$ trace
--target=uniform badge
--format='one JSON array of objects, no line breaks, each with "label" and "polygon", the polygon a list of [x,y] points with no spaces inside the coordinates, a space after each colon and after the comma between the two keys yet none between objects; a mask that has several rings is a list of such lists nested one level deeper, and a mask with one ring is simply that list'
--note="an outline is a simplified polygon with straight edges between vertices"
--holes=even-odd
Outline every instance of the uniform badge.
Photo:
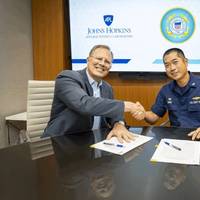
[{"label": "uniform badge", "polygon": [[172,98],[168,97],[167,99],[167,103],[170,104],[172,104]]},{"label": "uniform badge", "polygon": [[192,100],[200,100],[200,97],[198,96],[194,96],[196,97],[192,97]]}]

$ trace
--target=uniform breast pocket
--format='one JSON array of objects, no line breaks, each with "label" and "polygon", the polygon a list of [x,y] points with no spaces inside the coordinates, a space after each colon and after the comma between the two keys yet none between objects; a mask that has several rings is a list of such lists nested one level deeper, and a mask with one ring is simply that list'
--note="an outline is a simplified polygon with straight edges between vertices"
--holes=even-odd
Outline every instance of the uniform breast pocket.
[{"label": "uniform breast pocket", "polygon": [[177,111],[178,109],[178,107],[176,105],[172,104],[168,104],[168,110],[171,111]]},{"label": "uniform breast pocket", "polygon": [[189,104],[188,107],[188,111],[193,112],[200,112],[200,103],[196,104]]}]

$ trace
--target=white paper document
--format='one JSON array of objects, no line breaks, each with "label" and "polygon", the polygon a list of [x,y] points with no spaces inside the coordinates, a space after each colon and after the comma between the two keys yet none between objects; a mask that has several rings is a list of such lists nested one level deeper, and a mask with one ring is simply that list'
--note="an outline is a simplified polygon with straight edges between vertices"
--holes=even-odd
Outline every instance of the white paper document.
[{"label": "white paper document", "polygon": [[173,163],[193,165],[200,165],[200,142],[196,141],[181,140],[173,139],[162,139],[159,144],[156,150],[151,159],[151,161],[162,162]]},{"label": "white paper document", "polygon": [[128,142],[119,143],[116,137],[113,137],[109,140],[104,140],[98,143],[91,145],[92,148],[95,148],[109,152],[120,155],[122,155],[131,150],[147,142],[153,138],[151,137],[140,135],[134,134],[135,138],[136,139],[132,141],[128,143]]}]

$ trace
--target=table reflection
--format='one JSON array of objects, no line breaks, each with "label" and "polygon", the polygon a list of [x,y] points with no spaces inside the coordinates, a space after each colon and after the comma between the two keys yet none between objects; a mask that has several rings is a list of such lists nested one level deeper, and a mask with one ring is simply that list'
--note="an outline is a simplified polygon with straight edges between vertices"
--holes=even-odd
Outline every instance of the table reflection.
[{"label": "table reflection", "polygon": [[87,148],[92,144],[98,142],[104,139],[106,135],[102,134],[102,132],[95,131],[88,134],[63,136],[52,139],[55,155],[58,165],[59,169],[57,174],[62,188],[63,199],[67,196],[73,199],[82,199],[84,195],[84,199],[112,199],[116,189],[115,172],[119,168],[125,163],[129,162],[139,155],[143,151],[142,147],[137,148],[129,152],[123,156],[114,155],[110,153],[102,151],[92,148]]}]

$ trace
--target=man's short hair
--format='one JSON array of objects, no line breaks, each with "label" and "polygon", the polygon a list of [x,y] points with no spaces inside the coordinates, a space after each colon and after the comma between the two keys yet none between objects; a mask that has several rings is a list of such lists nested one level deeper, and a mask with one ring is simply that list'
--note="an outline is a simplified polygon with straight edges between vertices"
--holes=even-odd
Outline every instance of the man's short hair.
[{"label": "man's short hair", "polygon": [[93,46],[94,47],[90,50],[89,55],[89,56],[93,56],[92,55],[96,49],[103,48],[108,50],[108,52],[109,50],[113,59],[113,53],[110,48],[109,46],[100,44],[101,45],[97,45]]},{"label": "man's short hair", "polygon": [[178,48],[171,48],[166,51],[165,52],[163,55],[163,61],[165,57],[165,56],[173,52],[176,52],[179,57],[186,59],[184,52],[180,49]]}]

